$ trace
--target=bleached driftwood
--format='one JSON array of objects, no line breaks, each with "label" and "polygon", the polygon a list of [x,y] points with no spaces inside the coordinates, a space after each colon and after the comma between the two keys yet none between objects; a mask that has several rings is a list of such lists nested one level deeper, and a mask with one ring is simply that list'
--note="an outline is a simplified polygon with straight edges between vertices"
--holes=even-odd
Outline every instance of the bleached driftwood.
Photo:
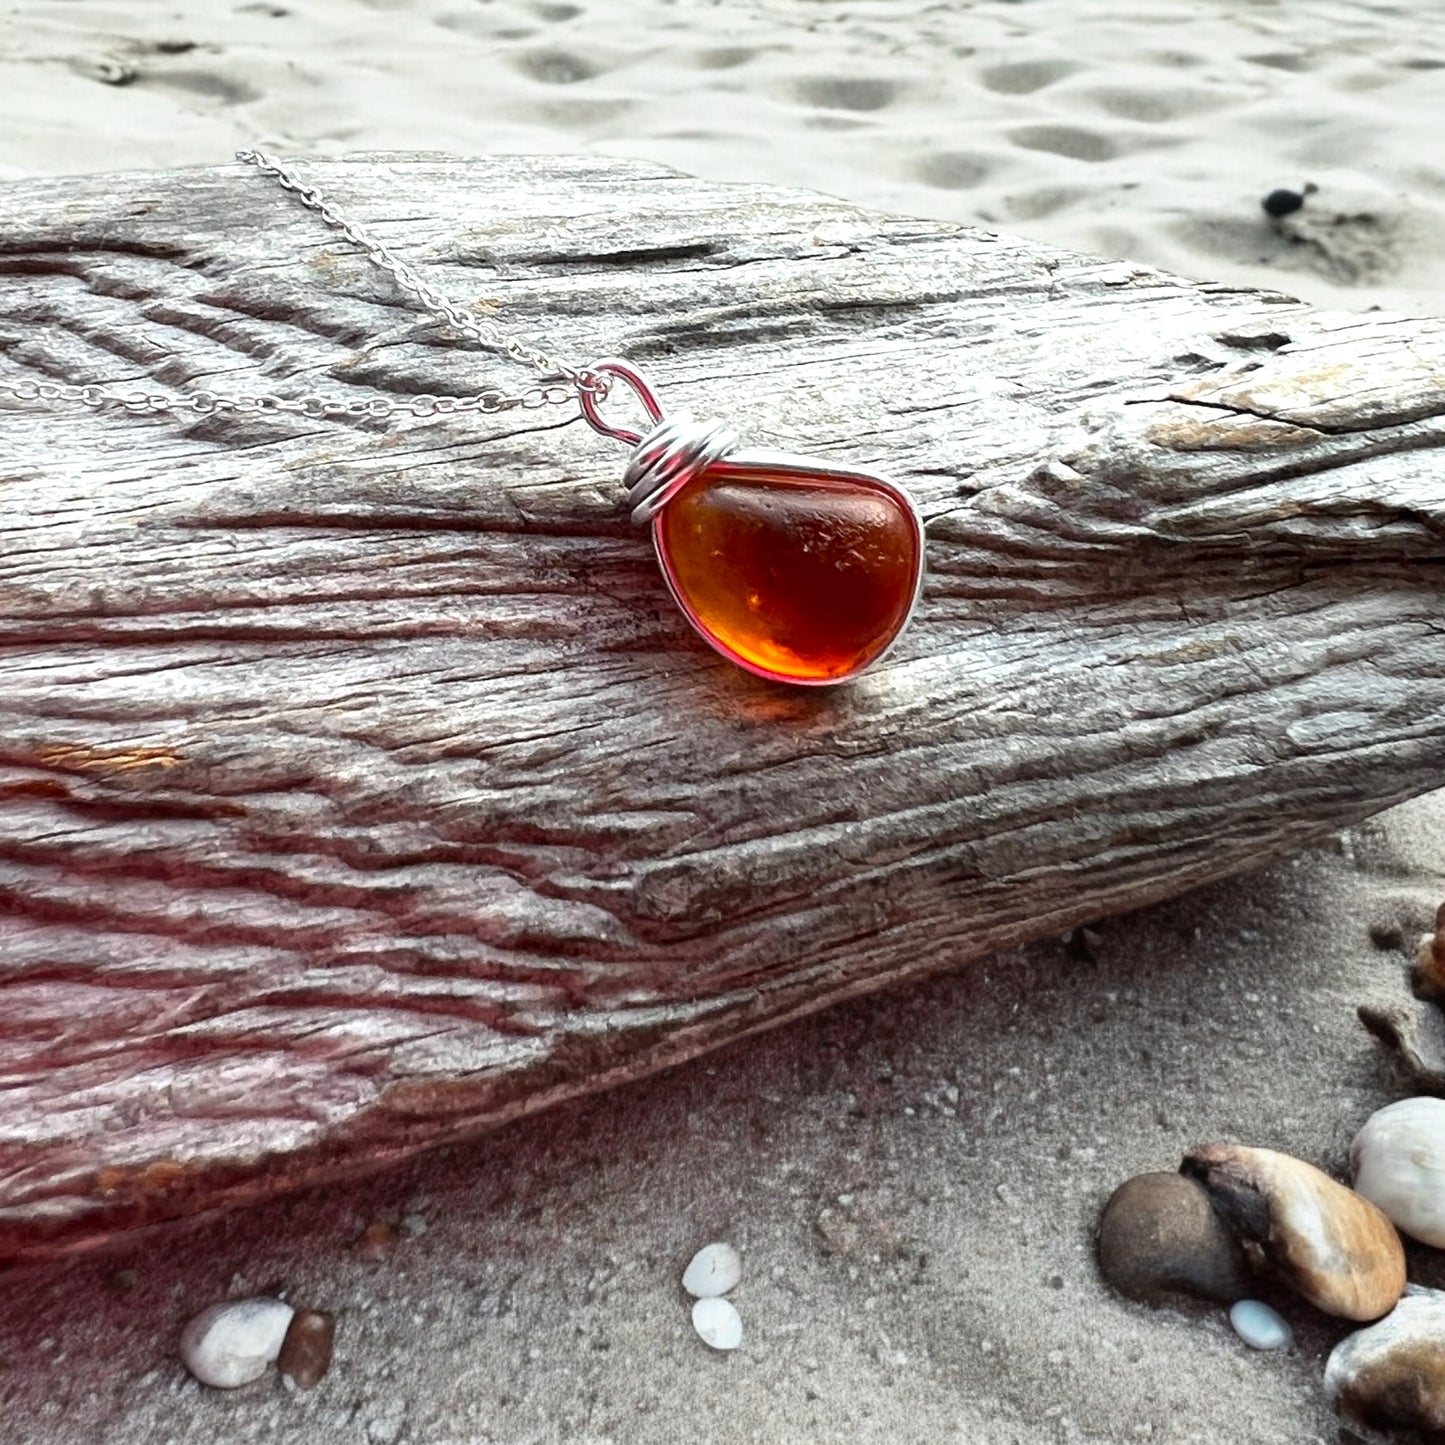
[{"label": "bleached driftwood", "polygon": [[[0,1259],[43,1258],[145,1222],[368,1166],[656,1068],[821,1005],[1183,890],[1308,841],[1445,779],[1445,340],[1440,323],[1317,313],[1279,296],[1218,287],[943,224],[871,215],[808,193],[715,185],[612,159],[365,157],[309,171],[447,290],[581,361],[622,352],[649,371],[669,406],[728,417],[750,442],[874,466],[912,487],[928,520],[931,574],[916,625],[880,672],[845,690],[787,690],[737,672],[691,635],[619,501],[620,452],[560,411],[383,425],[280,417],[191,419],[0,410]],[[365,263],[254,172],[224,168],[9,184],[0,211],[0,376],[374,396],[526,385],[524,372],[437,335]]]}]

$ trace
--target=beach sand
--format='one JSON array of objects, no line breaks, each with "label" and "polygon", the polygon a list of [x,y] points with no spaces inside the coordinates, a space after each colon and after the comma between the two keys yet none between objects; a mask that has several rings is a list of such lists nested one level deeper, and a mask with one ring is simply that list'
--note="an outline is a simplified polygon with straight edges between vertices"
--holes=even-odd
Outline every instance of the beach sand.
[{"label": "beach sand", "polygon": [[[1088,0],[861,0],[628,0],[252,0],[248,3],[11,0],[0,50],[0,176],[213,163],[257,142],[285,153],[435,149],[466,153],[593,151],[652,159],[701,176],[800,185],[893,211],[975,223],[1209,279],[1288,290],[1323,305],[1445,312],[1445,153],[1438,134],[1445,107],[1445,8],[1342,0],[1158,0],[1138,5]],[[1275,234],[1258,206],[1268,190],[1316,183],[1314,241],[1297,243]]]},{"label": "beach sand", "polygon": [[[1100,927],[1092,946],[1040,943],[932,983],[885,993],[365,1182],[159,1232],[68,1268],[11,1272],[0,1300],[0,1408],[6,1445],[151,1445],[272,1440],[324,1445],[722,1441],[1194,1442],[1277,1445],[1336,1440],[1320,1388],[1323,1358],[1344,1329],[1285,1300],[1299,1343],[1284,1355],[1250,1354],[1216,1310],[1154,1311],[1116,1299],[1096,1276],[1090,1235],[1111,1188],[1216,1137],[1285,1149],[1340,1173],[1353,1130],[1400,1090],[1354,1009],[1405,997],[1405,951],[1445,895],[1445,800],[1409,804],[1323,847]],[[0,19],[0,176],[134,169],[221,160],[255,142],[288,154],[374,149],[601,152],[646,157],[701,175],[804,185],[882,208],[970,222],[1244,286],[1278,288],[1328,306],[1445,312],[1445,9],[1357,3],[914,3],[400,0],[121,3],[19,0]],[[339,1316],[336,1366],[315,1393],[289,1394],[275,1380],[228,1395],[202,1389],[177,1364],[174,1341],[186,1317],[219,1297],[275,1289]],[[712,1356],[693,1336],[677,1278],[694,1248],[717,1237],[742,1249],[743,1350]],[[1265,222],[1261,195],[1316,183],[1294,240]],[[362,1261],[353,1242],[377,1218],[404,1226],[389,1259]],[[1445,1287],[1445,1258],[1414,1252],[1414,1278]]]}]

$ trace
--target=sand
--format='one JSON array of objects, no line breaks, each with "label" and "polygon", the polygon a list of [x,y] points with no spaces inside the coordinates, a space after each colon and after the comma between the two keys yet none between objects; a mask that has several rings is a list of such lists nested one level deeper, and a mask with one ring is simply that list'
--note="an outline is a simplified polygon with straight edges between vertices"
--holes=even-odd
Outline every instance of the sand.
[{"label": "sand", "polygon": [[[327,1445],[718,1441],[1217,1442],[1280,1445],[1336,1439],[1319,1391],[1324,1356],[1342,1330],[1285,1301],[1300,1341],[1287,1355],[1251,1355],[1215,1310],[1155,1312],[1112,1297],[1091,1262],[1092,1221],[1111,1188],[1134,1171],[1173,1167],[1188,1145],[1221,1136],[1289,1150],[1340,1172],[1353,1129],[1399,1090],[1354,1008],[1404,996],[1405,953],[1370,941],[1420,931],[1445,893],[1445,800],[1411,804],[1322,848],[1101,927],[1091,948],[1041,943],[936,982],[879,996],[366,1182],[164,1231],[68,1268],[11,1272],[0,1296],[0,1433],[9,1445],[275,1440]],[[0,22],[0,176],[211,163],[257,141],[290,154],[357,149],[588,150],[653,158],[701,175],[805,185],[879,207],[989,225],[1240,285],[1277,287],[1325,305],[1445,312],[1444,8],[1362,3],[980,3],[622,0],[266,0],[245,4],[13,0]],[[273,1381],[228,1396],[202,1389],[176,1363],[175,1341],[185,1317],[219,1297],[270,1289],[339,1314],[336,1367],[314,1394],[290,1395]],[[717,1237],[743,1251],[743,1349],[713,1356],[693,1337],[678,1276],[696,1247]],[[1267,225],[1257,202],[1270,188],[1318,184],[1293,240]],[[363,1261],[353,1241],[377,1218],[403,1226],[388,1260]],[[1416,1279],[1445,1286],[1445,1260],[1423,1249],[1411,1256]]]},{"label": "sand", "polygon": [[[156,5],[99,0],[11,0],[0,58],[0,176],[210,163],[256,141],[291,153],[435,148],[465,153],[586,150],[654,159],[695,174],[802,185],[891,210],[984,224],[1206,278],[1289,290],[1323,305],[1445,311],[1445,156],[1438,133],[1445,102],[1445,7],[1341,0],[1159,0],[1137,5],[1090,0],[856,0],[299,0],[178,0]],[[1294,244],[1267,226],[1257,203],[1269,189],[1318,184],[1312,241]]]}]

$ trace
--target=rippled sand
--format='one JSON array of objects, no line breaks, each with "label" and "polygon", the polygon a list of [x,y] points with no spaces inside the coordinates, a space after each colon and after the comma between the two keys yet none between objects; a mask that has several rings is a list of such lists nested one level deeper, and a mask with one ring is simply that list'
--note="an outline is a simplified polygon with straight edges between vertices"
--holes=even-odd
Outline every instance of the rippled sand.
[{"label": "rippled sand", "polygon": [[[1445,6],[1302,0],[1298,3],[1156,0],[1140,6],[1094,0],[827,3],[823,0],[630,0],[395,0],[115,3],[21,0],[0,58],[0,165],[8,175],[211,162],[257,140],[289,152],[434,148],[460,152],[591,150],[655,159],[706,177],[760,179],[809,187],[897,211],[977,223],[1204,277],[1289,290],[1323,303],[1445,312]],[[1264,192],[1315,182],[1303,240],[1275,233],[1258,207]]]}]

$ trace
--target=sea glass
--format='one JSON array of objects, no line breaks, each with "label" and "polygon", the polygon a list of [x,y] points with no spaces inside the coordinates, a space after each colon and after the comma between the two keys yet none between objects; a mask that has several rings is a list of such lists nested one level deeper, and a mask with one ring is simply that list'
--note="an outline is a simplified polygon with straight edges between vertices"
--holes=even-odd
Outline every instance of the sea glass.
[{"label": "sea glass", "polygon": [[729,457],[703,469],[664,505],[653,520],[654,541],[661,565],[679,605],[699,632],[723,654],[757,674],[793,683],[832,683],[855,675],[882,656],[908,621],[918,591],[923,559],[922,526],[905,495],[882,479],[796,464]]}]

